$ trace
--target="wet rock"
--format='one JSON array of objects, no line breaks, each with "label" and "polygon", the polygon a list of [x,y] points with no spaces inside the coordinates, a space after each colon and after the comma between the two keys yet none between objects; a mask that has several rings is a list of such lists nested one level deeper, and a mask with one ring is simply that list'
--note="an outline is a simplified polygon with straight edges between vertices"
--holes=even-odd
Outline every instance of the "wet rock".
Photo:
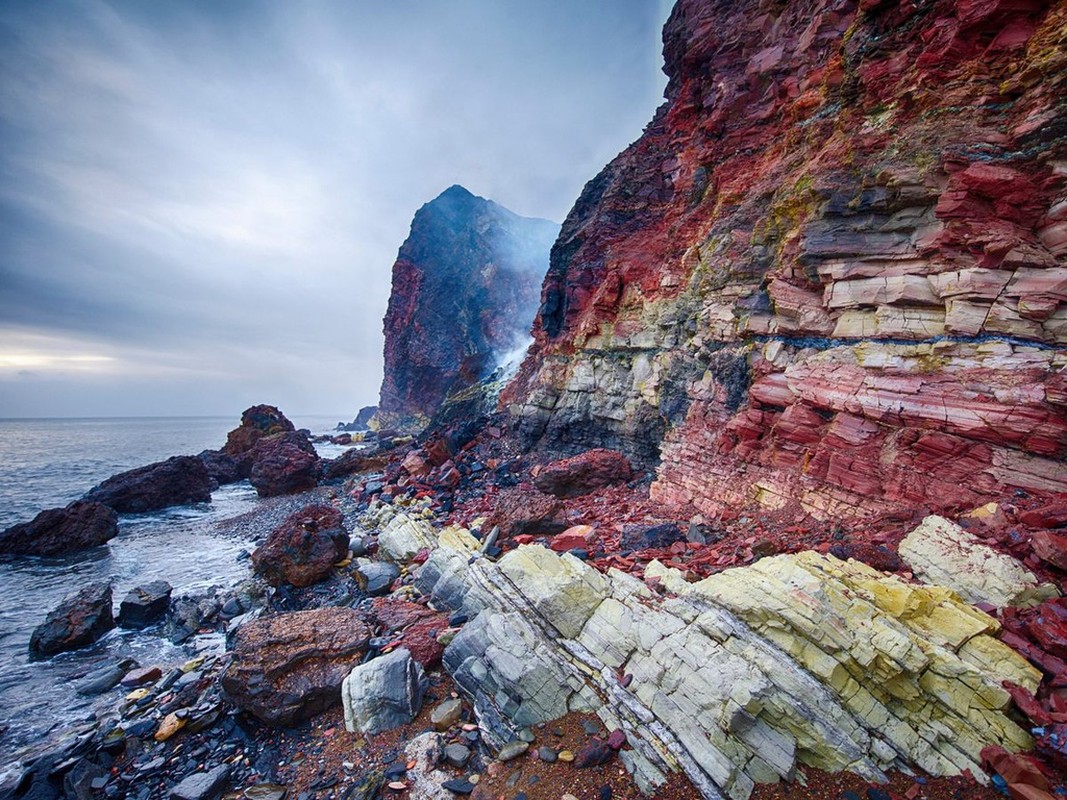
[{"label": "wet rock", "polygon": [[261,498],[303,491],[314,487],[320,478],[320,459],[306,435],[299,431],[275,434],[259,439],[250,452],[251,466],[249,473],[249,480]]},{"label": "wet rock", "polygon": [[1050,584],[1039,585],[1038,578],[1011,556],[998,553],[952,522],[937,516],[929,516],[899,544],[898,552],[918,576],[928,583],[951,587],[970,603],[986,602],[996,607],[1009,606],[1031,606],[1060,593]]},{"label": "wet rock", "polygon": [[132,660],[123,660],[123,661],[106,665],[89,673],[83,678],[76,682],[75,687],[76,692],[81,695],[90,696],[101,694],[118,685],[131,667],[137,664]]},{"label": "wet rock", "polygon": [[299,587],[309,586],[328,576],[337,562],[345,558],[348,551],[349,537],[343,526],[343,516],[339,510],[327,505],[312,505],[294,512],[272,531],[265,543],[252,553],[253,568],[273,587],[286,583]]},{"label": "wet rock", "polygon": [[61,509],[51,509],[41,512],[30,522],[17,524],[0,533],[0,553],[27,555],[55,555],[102,545],[118,535],[117,514],[113,509],[100,503],[78,500]]},{"label": "wet rock", "polygon": [[154,683],[160,679],[162,675],[160,667],[156,666],[130,669],[121,679],[122,686],[132,688],[143,686]]},{"label": "wet rock", "polygon": [[421,667],[403,647],[354,668],[344,680],[341,692],[345,710],[345,723],[348,730],[374,734],[409,723],[419,711],[428,683]]},{"label": "wet rock", "polygon": [[600,448],[596,448],[567,459],[557,461],[535,468],[533,472],[534,485],[542,492],[563,498],[577,497],[599,488],[629,481],[633,476],[632,466],[626,456],[616,451]]},{"label": "wet rock", "polygon": [[336,704],[340,698],[340,688],[343,679],[364,654],[371,633],[358,612],[347,608],[325,608],[281,614],[245,623],[235,632],[231,648],[233,660],[222,677],[222,688],[238,707],[271,726],[291,726]]},{"label": "wet rock", "polygon": [[77,649],[92,643],[115,626],[112,607],[112,591],[109,584],[93,583],[76,593],[65,598],[58,607],[48,614],[44,623],[33,631],[29,645],[30,657],[34,660],[47,658],[64,651]]},{"label": "wet rock", "polygon": [[222,764],[207,772],[198,772],[188,776],[170,791],[169,796],[172,800],[214,800],[221,795],[223,789],[229,779],[231,769],[229,765]]},{"label": "wet rock", "polygon": [[247,476],[242,474],[239,462],[230,455],[218,450],[205,450],[196,455],[204,464],[211,478],[219,485],[225,485],[234,483]]},{"label": "wet rock", "polygon": [[86,494],[82,500],[102,503],[121,513],[144,513],[175,505],[209,502],[215,485],[203,461],[195,456],[175,456],[164,461],[151,464],[112,476]]},{"label": "wet rock", "polygon": [[142,629],[160,620],[166,613],[169,607],[172,588],[166,581],[160,580],[133,589],[125,596],[120,605],[118,624],[126,628]]},{"label": "wet rock", "polygon": [[626,550],[661,549],[670,547],[673,543],[686,541],[687,536],[677,525],[669,523],[649,527],[645,526],[627,526],[623,530],[620,542],[620,550]]}]

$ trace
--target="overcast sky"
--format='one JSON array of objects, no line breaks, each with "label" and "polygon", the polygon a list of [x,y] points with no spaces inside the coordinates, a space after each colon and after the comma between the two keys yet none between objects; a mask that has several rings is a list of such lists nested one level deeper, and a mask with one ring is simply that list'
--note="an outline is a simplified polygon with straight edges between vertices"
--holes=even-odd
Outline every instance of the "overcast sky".
[{"label": "overcast sky", "polygon": [[417,208],[456,182],[523,215],[562,220],[585,182],[639,134],[662,98],[660,30],[670,8],[667,0],[402,0],[141,2],[4,0],[0,16],[0,416],[235,415],[254,402],[276,403],[289,414],[326,413],[351,418],[359,406],[375,402],[381,378],[382,324],[393,260]]}]

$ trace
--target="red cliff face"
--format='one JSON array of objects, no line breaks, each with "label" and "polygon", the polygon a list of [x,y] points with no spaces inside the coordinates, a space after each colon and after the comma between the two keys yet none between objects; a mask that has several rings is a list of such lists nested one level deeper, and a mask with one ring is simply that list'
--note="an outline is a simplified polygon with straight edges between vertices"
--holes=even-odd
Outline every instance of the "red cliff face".
[{"label": "red cliff face", "polygon": [[753,501],[771,508],[795,507],[821,518],[919,505],[946,510],[1011,490],[1067,492],[1067,39],[1067,4],[1019,0],[938,0],[934,2],[679,0],[663,34],[668,97],[641,138],[587,184],[554,245],[535,331],[536,348],[504,396],[528,445],[564,451],[612,446],[658,468],[653,498],[711,513]]},{"label": "red cliff face", "polygon": [[392,290],[384,323],[384,375],[379,404],[379,425],[421,425],[432,415],[447,396],[470,386],[494,371],[504,356],[527,341],[537,305],[540,285],[547,267],[549,249],[559,227],[553,222],[520,217],[492,202],[476,196],[455,185],[416,212],[409,236],[401,247],[392,274]]}]

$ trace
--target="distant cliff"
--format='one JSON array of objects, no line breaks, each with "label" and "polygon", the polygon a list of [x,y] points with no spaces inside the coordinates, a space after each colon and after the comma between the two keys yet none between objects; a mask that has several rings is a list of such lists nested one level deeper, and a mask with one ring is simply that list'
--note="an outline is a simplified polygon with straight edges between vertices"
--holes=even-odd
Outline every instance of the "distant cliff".
[{"label": "distant cliff", "polygon": [[384,376],[380,394],[378,425],[410,427],[424,424],[448,395],[463,390],[490,374],[509,354],[528,343],[551,247],[560,226],[547,220],[521,217],[458,186],[453,186],[418,211],[392,270],[392,290],[384,323]]},{"label": "distant cliff", "polygon": [[527,446],[567,452],[598,446],[620,448],[658,471],[652,497],[712,514],[753,501],[771,509],[795,508],[822,518],[911,507],[962,508],[1009,490],[1067,492],[1067,167],[1067,3],[942,0],[921,3],[833,0],[679,0],[663,33],[668,98],[642,136],[585,186],[553,249],[535,332],[536,348],[504,395]]}]

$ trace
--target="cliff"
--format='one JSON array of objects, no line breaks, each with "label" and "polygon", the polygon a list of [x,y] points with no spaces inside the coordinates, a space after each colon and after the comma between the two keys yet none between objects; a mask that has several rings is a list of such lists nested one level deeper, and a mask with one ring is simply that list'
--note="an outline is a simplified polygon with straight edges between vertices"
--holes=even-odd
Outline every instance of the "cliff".
[{"label": "cliff", "polygon": [[380,394],[378,426],[422,426],[448,395],[465,389],[490,374],[510,352],[523,347],[528,339],[548,261],[548,253],[559,226],[546,220],[521,217],[456,185],[419,209],[392,270],[392,290],[384,322],[384,376]]},{"label": "cliff", "polygon": [[668,98],[640,138],[586,185],[554,245],[534,332],[536,344],[504,396],[526,446],[567,453],[595,446],[617,447],[656,471],[653,500],[712,514],[747,503],[826,518],[921,507],[939,511],[972,506],[1008,491],[1067,492],[1067,198],[1067,4],[1008,0],[947,0],[910,4],[808,0],[801,2],[679,0],[663,32]]}]

